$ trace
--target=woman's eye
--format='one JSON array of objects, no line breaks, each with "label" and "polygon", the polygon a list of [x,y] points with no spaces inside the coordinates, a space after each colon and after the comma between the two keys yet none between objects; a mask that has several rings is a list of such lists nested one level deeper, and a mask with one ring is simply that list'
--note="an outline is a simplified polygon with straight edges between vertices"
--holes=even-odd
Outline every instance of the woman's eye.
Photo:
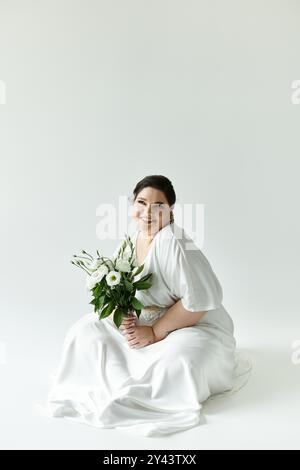
[{"label": "woman's eye", "polygon": [[[159,208],[163,207],[163,203],[156,203],[158,204],[153,204],[151,205],[153,209]],[[140,200],[136,201],[140,204],[146,205],[145,201]]]}]

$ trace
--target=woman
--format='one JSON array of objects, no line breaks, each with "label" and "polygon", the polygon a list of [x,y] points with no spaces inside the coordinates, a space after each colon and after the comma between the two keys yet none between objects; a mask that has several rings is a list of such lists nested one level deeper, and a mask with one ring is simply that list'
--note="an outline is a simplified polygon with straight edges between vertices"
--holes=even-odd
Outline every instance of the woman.
[{"label": "woman", "polygon": [[[176,200],[175,191],[169,179],[160,175],[151,175],[141,180],[135,187],[132,216],[138,228],[131,237],[135,248],[135,257],[138,264],[145,264],[140,276],[153,272],[151,289],[136,292],[136,296],[145,306],[139,318],[131,311],[118,330],[110,316],[100,321],[95,313],[86,314],[69,329],[65,338],[62,357],[47,402],[47,408],[51,416],[62,416],[75,421],[103,428],[116,428],[133,431],[145,436],[155,436],[172,433],[190,428],[201,423],[201,410],[203,402],[213,395],[232,390],[234,382],[236,340],[233,335],[233,322],[222,304],[222,288],[206,257],[193,243],[189,236],[175,224],[172,210]],[[119,245],[114,254],[118,253]]]}]

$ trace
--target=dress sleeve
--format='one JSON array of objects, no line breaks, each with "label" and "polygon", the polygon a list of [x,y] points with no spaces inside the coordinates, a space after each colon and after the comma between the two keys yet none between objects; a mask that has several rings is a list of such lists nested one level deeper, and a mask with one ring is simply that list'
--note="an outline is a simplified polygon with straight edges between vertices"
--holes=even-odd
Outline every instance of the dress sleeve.
[{"label": "dress sleeve", "polygon": [[166,254],[163,273],[165,280],[174,297],[181,299],[184,309],[191,311],[206,311],[215,309],[221,306],[223,298],[223,293],[222,288],[208,260],[199,248],[193,243],[193,250],[186,247],[184,241],[174,237],[168,241],[168,246],[165,246],[165,255]]}]

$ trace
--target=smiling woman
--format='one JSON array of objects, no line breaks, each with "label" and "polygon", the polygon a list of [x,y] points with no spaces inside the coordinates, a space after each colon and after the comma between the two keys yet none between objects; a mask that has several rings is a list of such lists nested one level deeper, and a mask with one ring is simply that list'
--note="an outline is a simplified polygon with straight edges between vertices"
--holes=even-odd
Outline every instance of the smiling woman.
[{"label": "smiling woman", "polygon": [[222,304],[223,294],[221,286],[208,260],[199,248],[188,249],[193,243],[187,233],[174,222],[171,215],[176,198],[172,184],[167,178],[160,175],[152,175],[139,182],[134,191],[133,218],[137,225],[135,233],[131,235],[136,261],[145,266],[135,279],[153,272],[153,281],[150,289],[137,291],[136,296],[145,307],[138,318],[134,312],[117,328],[110,316],[101,321],[93,314],[85,315],[71,327],[66,336],[61,362],[56,374],[54,383],[48,397],[47,408],[51,416],[62,416],[75,421],[103,428],[118,428],[148,436],[158,436],[188,429],[203,422],[201,412],[203,404],[209,397],[233,390],[238,377],[235,373],[237,364],[233,322]]},{"label": "smiling woman", "polygon": [[144,236],[151,239],[163,226],[174,222],[173,210],[176,200],[176,195],[172,184],[169,179],[161,175],[152,175],[145,178],[138,183],[133,191],[134,197],[133,214],[133,218],[137,223]]}]

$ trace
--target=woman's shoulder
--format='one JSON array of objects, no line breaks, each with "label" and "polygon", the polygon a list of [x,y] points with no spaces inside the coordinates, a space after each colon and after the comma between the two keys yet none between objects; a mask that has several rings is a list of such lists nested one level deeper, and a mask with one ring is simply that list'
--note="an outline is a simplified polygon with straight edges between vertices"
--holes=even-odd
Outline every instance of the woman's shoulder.
[{"label": "woman's shoulder", "polygon": [[174,223],[161,229],[161,233],[158,240],[159,252],[162,258],[171,261],[174,259],[183,259],[192,265],[199,265],[209,267],[211,267],[209,260],[197,244],[185,229]]},{"label": "woman's shoulder", "polygon": [[174,249],[187,250],[199,250],[199,248],[183,227],[180,226],[174,223],[169,224],[162,228],[158,234],[159,238],[159,243],[165,250],[168,246]]}]

